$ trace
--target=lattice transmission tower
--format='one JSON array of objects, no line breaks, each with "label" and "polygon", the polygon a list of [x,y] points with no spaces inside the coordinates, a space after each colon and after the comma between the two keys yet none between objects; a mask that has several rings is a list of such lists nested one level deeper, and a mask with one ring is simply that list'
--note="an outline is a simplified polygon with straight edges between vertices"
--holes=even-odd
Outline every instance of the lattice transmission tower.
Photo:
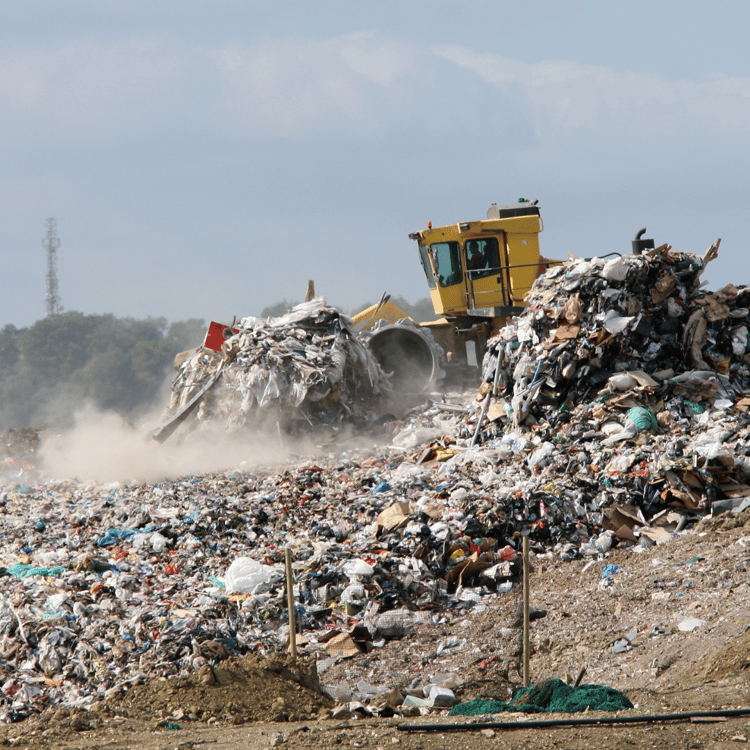
[{"label": "lattice transmission tower", "polygon": [[56,232],[56,221],[53,217],[45,220],[46,232],[42,245],[46,252],[47,258],[46,289],[46,316],[58,315],[62,311],[57,274],[57,251],[61,243]]}]

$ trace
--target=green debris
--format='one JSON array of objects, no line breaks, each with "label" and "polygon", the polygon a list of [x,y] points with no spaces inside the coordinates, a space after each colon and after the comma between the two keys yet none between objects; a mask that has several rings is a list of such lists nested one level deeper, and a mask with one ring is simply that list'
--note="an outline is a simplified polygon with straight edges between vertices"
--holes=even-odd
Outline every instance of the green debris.
[{"label": "green debris", "polygon": [[26,578],[36,576],[54,577],[59,575],[66,570],[66,566],[56,566],[51,568],[35,566],[18,563],[7,568],[7,572],[12,575],[22,578]]},{"label": "green debris", "polygon": [[455,705],[447,715],[474,715],[507,712],[540,713],[577,713],[589,709],[593,711],[617,711],[634,708],[630,700],[622,693],[610,687],[593,684],[586,684],[575,687],[567,684],[556,678],[518,689],[509,703],[478,698],[467,703]]}]

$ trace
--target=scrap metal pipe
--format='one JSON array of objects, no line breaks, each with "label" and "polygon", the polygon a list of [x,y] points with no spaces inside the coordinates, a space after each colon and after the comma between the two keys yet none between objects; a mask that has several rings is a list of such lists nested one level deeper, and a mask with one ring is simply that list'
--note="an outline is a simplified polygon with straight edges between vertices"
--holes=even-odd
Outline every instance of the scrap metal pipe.
[{"label": "scrap metal pipe", "polygon": [[195,409],[208,391],[214,386],[221,376],[223,371],[224,361],[222,361],[215,372],[200,388],[190,399],[190,400],[171,417],[168,422],[158,429],[152,434],[152,438],[158,442],[162,443],[167,440]]},{"label": "scrap metal pipe", "polygon": [[529,554],[529,540],[528,533],[522,537],[523,571],[523,683],[524,687],[528,686],[530,677],[530,592],[529,571],[530,567]]},{"label": "scrap metal pipe", "polygon": [[653,723],[665,721],[689,721],[695,718],[727,718],[750,715],[750,708],[722,710],[634,716],[617,716],[597,718],[580,718],[500,722],[457,723],[453,724],[448,723],[416,725],[400,725],[396,728],[400,731],[443,732],[481,731],[483,729],[519,729],[598,725],[630,724],[635,723]]}]

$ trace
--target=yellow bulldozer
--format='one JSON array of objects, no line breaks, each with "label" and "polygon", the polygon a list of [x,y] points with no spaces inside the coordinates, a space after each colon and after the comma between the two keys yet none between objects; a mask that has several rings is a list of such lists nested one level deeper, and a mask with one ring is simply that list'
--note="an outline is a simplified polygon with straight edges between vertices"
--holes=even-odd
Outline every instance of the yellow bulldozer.
[{"label": "yellow bulldozer", "polygon": [[410,234],[410,239],[417,241],[420,261],[425,274],[437,320],[405,326],[410,317],[387,298],[354,316],[355,331],[374,331],[367,343],[386,371],[394,373],[402,389],[414,388],[415,380],[429,385],[441,366],[430,342],[434,342],[445,354],[445,365],[455,372],[472,372],[480,363],[487,340],[523,309],[525,297],[537,277],[545,272],[548,266],[559,262],[540,256],[538,234],[544,229],[537,200],[520,199],[517,203],[503,205],[491,204],[486,219],[436,227],[428,223],[427,228]]}]

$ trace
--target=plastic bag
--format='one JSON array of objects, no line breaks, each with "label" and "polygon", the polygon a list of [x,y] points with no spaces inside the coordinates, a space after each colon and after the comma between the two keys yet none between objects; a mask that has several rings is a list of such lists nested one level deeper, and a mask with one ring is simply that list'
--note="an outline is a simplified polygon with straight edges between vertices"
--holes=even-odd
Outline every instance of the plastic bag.
[{"label": "plastic bag", "polygon": [[264,565],[248,557],[239,557],[231,564],[225,575],[225,585],[227,593],[254,593],[259,586],[270,583],[274,572],[270,566]]}]

